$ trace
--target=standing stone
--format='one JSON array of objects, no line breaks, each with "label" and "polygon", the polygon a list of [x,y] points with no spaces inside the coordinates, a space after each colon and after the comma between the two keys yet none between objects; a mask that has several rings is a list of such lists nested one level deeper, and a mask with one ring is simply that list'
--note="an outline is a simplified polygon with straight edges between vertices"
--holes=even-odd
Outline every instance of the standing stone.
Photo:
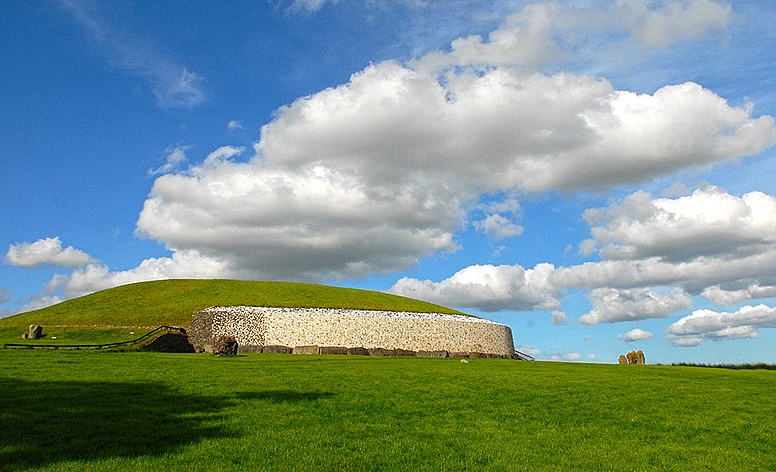
[{"label": "standing stone", "polygon": [[42,335],[42,326],[38,325],[30,325],[29,328],[27,339],[40,339]]},{"label": "standing stone", "polygon": [[638,356],[638,363],[642,365],[646,364],[645,363],[645,358],[644,354],[642,350],[640,350],[637,352]]},{"label": "standing stone", "polygon": [[621,354],[620,356],[619,354],[619,358],[618,360],[619,364],[624,365],[628,364],[628,360],[627,360],[626,356]]}]

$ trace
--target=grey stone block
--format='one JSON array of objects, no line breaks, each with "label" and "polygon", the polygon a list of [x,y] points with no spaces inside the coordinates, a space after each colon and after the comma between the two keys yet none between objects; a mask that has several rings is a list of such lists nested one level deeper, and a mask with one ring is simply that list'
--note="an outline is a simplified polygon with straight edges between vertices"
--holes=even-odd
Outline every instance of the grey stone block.
[{"label": "grey stone block", "polygon": [[262,350],[263,353],[288,354],[292,353],[293,349],[291,347],[279,345],[270,345],[268,346],[264,346]]},{"label": "grey stone block", "polygon": [[309,346],[295,346],[293,349],[293,354],[308,355],[318,355],[320,352],[319,346],[315,345],[311,345]]},{"label": "grey stone block", "polygon": [[374,348],[372,349],[368,349],[369,355],[372,356],[391,356],[392,354],[392,350],[390,350],[382,348]]},{"label": "grey stone block", "polygon": [[444,358],[448,357],[449,355],[448,351],[444,350],[429,351],[421,350],[417,352],[417,356],[420,357]]},{"label": "grey stone block", "polygon": [[348,348],[344,347],[332,346],[325,347],[320,347],[320,354],[348,355]]}]

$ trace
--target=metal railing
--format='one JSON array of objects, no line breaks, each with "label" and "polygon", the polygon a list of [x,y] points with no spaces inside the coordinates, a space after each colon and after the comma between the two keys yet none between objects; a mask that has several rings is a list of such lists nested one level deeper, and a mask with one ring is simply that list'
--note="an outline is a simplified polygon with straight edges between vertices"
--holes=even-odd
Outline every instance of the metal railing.
[{"label": "metal railing", "polygon": [[530,360],[532,361],[536,359],[532,356],[528,354],[521,352],[517,350],[514,350],[514,354],[518,360]]}]

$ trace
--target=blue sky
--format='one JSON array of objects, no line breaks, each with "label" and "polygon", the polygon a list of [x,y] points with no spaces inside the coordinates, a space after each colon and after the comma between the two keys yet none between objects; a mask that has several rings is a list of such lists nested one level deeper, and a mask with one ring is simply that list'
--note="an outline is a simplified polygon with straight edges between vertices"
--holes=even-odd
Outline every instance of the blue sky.
[{"label": "blue sky", "polygon": [[136,1],[43,0],[0,3],[0,158],[3,164],[0,285],[0,316],[6,316],[124,283],[181,277],[298,280],[386,291],[440,303],[510,325],[518,348],[544,360],[616,362],[618,354],[642,348],[649,362],[776,363],[776,156],[776,55],[774,51],[776,7],[769,2],[699,0],[564,2],[389,0],[323,0],[172,4]]}]

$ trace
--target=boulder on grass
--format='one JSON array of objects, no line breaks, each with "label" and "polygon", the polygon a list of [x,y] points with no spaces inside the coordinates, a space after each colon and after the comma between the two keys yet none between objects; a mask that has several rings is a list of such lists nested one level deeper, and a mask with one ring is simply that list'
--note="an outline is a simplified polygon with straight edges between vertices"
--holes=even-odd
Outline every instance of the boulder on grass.
[{"label": "boulder on grass", "polygon": [[27,339],[40,339],[42,335],[42,329],[43,329],[41,325],[30,325],[29,328],[28,332]]}]

